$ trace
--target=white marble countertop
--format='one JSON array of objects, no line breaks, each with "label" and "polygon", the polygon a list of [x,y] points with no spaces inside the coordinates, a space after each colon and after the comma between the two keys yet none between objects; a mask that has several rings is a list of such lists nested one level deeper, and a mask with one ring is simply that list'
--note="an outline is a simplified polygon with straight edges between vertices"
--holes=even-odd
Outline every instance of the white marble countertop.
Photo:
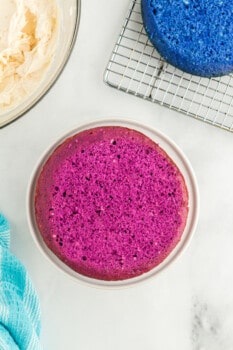
[{"label": "white marble countertop", "polygon": [[[233,350],[233,344],[233,208],[233,164],[232,160],[233,142],[232,134],[140,99],[110,88],[103,83],[103,73],[129,5],[128,1],[120,0],[84,0],[82,4],[81,22],[77,41],[70,60],[59,80],[46,96],[31,111],[15,122],[0,131],[0,210],[9,218],[12,228],[12,251],[21,259],[28,269],[39,294],[42,310],[42,342],[45,349],[54,350],[74,349],[91,350],[175,350]],[[59,136],[79,123],[97,119],[106,116],[125,117],[138,120],[165,133],[180,146],[191,162],[198,180],[201,202],[199,224],[191,244],[182,256],[167,270],[145,284],[133,288],[114,291],[95,289],[75,282],[56,269],[38,250],[30,234],[26,216],[26,191],[30,175],[41,153]]]}]

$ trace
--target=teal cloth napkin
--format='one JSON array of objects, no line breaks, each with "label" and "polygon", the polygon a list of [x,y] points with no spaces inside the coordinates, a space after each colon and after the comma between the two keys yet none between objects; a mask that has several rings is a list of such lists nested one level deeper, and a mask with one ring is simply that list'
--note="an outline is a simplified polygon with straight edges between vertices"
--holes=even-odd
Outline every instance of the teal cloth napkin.
[{"label": "teal cloth napkin", "polygon": [[40,329],[40,310],[38,298],[25,268],[16,257],[11,254],[9,250],[10,240],[10,230],[8,222],[4,216],[0,213],[0,350],[41,350],[42,348],[39,341]]}]

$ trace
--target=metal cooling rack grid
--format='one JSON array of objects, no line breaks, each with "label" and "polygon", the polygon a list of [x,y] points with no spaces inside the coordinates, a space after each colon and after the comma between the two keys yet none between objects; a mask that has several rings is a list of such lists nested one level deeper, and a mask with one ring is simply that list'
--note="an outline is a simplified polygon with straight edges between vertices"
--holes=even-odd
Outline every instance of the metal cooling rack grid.
[{"label": "metal cooling rack grid", "polygon": [[140,0],[132,0],[127,16],[105,72],[104,81],[109,85],[125,92],[162,105],[211,124],[233,132],[233,75],[224,76],[224,77],[208,79],[190,75],[181,71],[166,63],[157,52],[149,41],[142,22]]}]

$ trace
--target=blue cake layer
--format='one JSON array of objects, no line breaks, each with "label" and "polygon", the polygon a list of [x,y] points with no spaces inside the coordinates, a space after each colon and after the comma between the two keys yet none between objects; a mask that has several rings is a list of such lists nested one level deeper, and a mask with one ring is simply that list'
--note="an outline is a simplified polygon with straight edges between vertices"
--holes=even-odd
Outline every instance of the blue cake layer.
[{"label": "blue cake layer", "polygon": [[233,71],[233,0],[228,0],[141,0],[143,22],[148,36],[152,43],[164,59],[174,66],[184,71],[195,75],[207,77],[226,75]]}]

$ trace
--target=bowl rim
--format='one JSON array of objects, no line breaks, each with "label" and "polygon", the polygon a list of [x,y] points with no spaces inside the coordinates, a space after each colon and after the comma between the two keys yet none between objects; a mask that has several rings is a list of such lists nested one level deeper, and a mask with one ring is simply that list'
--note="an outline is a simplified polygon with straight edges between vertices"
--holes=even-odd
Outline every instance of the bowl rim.
[{"label": "bowl rim", "polygon": [[[81,0],[76,0],[76,10],[75,23],[71,42],[65,56],[64,57],[58,68],[52,78],[52,79],[47,82],[44,87],[43,90],[41,90],[39,94],[34,97],[31,102],[26,105],[25,105],[23,109],[18,111],[18,112],[8,119],[2,122],[0,120],[0,129],[1,129],[12,123],[17,120],[28,112],[34,107],[46,96],[57,81],[65,68],[69,60],[77,39],[78,32],[80,24],[81,12]],[[6,110],[7,114],[8,110]],[[14,107],[17,108],[17,106]]]},{"label": "bowl rim", "polygon": [[[64,133],[48,146],[37,161],[29,179],[26,197],[26,208],[27,220],[32,237],[36,245],[41,252],[56,268],[76,281],[92,287],[110,289],[123,288],[141,284],[146,281],[150,280],[168,268],[172,263],[178,259],[189,245],[197,227],[199,215],[199,190],[195,174],[191,165],[188,159],[176,143],[163,133],[152,127],[133,119],[109,117],[105,117],[100,119],[96,119],[89,122],[77,124]],[[148,133],[154,135],[164,141],[180,158],[183,163],[186,174],[182,170],[181,172],[184,177],[189,193],[189,204],[192,203],[189,207],[188,216],[185,228],[180,240],[176,246],[168,256],[158,265],[147,272],[135,277],[118,281],[109,281],[90,278],[76,272],[63,263],[46,245],[37,227],[34,212],[33,201],[34,203],[34,192],[37,179],[40,172],[41,168],[53,151],[64,141],[69,137],[84,130],[94,128],[100,126],[124,126],[141,132],[149,138]],[[165,150],[178,167],[180,168],[163,146],[160,147]],[[154,142],[159,143],[158,140],[151,138]]]}]

